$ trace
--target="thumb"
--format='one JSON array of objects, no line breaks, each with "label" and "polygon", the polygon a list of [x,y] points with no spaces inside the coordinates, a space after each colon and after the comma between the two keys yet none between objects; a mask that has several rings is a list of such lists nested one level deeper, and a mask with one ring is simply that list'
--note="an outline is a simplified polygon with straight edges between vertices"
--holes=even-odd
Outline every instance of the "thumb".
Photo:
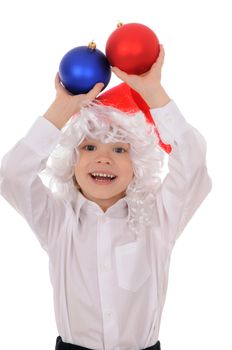
[{"label": "thumb", "polygon": [[86,95],[87,99],[91,101],[92,100],[94,100],[99,93],[100,93],[104,86],[104,84],[102,83],[97,83]]}]

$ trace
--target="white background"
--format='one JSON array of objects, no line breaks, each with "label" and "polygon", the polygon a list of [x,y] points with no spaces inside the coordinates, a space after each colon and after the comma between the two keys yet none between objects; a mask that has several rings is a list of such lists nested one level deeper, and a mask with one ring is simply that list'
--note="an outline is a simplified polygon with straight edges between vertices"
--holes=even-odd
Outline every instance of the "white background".
[{"label": "white background", "polygon": [[[166,51],[162,82],[168,93],[177,103],[187,120],[203,133],[208,143],[208,166],[213,182],[213,190],[189,224],[176,245],[172,257],[168,292],[162,320],[160,335],[162,350],[231,349],[232,307],[231,200],[231,120],[232,116],[230,103],[232,86],[231,13],[228,1],[201,0],[119,1],[97,1],[9,0],[0,6],[0,158],[23,136],[37,117],[45,112],[55,95],[54,80],[60,60],[67,51],[76,46],[85,45],[94,38],[99,49],[104,51],[106,40],[115,28],[118,21],[143,23],[155,31]],[[1,349],[44,350],[53,350],[57,334],[53,309],[52,291],[48,271],[48,258],[24,220],[0,197],[0,339]],[[120,81],[113,77],[110,86]]]}]

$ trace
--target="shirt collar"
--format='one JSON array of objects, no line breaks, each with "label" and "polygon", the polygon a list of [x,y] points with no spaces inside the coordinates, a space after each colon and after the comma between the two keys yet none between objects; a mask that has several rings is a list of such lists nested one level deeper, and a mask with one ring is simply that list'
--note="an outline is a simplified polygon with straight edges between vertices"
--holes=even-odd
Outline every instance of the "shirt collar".
[{"label": "shirt collar", "polygon": [[122,218],[128,216],[128,206],[127,202],[126,197],[124,197],[117,201],[115,204],[108,208],[106,212],[104,212],[98,204],[94,202],[89,200],[79,191],[78,192],[77,199],[76,212],[79,213],[80,211],[85,213],[94,214],[98,216],[100,215],[113,218]]}]

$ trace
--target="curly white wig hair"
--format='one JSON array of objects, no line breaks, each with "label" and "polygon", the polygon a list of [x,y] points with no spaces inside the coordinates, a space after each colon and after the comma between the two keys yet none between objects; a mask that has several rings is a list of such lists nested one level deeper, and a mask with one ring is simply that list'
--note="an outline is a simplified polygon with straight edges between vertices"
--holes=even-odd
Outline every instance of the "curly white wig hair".
[{"label": "curly white wig hair", "polygon": [[145,229],[149,225],[154,214],[155,196],[158,189],[161,183],[160,174],[163,163],[163,152],[158,146],[158,139],[153,126],[146,122],[146,118],[142,112],[135,113],[130,115],[112,107],[106,106],[98,102],[92,102],[82,108],[79,113],[72,117],[62,130],[63,134],[61,141],[52,153],[49,159],[44,173],[49,176],[49,186],[51,190],[74,205],[79,191],[74,173],[74,166],[78,163],[79,155],[78,147],[86,137],[99,140],[103,143],[112,143],[121,142],[130,144],[130,156],[132,161],[134,176],[126,191],[126,199],[128,206],[128,224],[130,229],[137,235]]}]

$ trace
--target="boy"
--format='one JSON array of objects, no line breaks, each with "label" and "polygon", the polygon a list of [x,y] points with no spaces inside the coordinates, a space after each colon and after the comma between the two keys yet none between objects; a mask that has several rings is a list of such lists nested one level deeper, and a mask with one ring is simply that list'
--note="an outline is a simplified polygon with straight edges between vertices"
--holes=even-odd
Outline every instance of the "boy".
[{"label": "boy", "polygon": [[[71,96],[60,83],[58,74],[56,78],[56,98],[45,114],[37,120],[28,133],[3,159],[1,171],[1,193],[12,206],[24,216],[49,256],[51,281],[53,286],[56,319],[59,336],[56,343],[56,350],[106,349],[131,350],[145,349],[160,350],[158,338],[161,316],[166,294],[170,256],[176,240],[195,211],[211,189],[211,182],[207,173],[205,157],[206,149],[202,136],[187,123],[174,103],[168,96],[161,84],[161,70],[164,58],[164,51],[162,45],[159,57],[149,72],[141,76],[128,75],[116,68],[112,70],[142,97],[150,108],[162,140],[171,145],[172,149],[169,159],[169,173],[161,185],[159,178],[162,156],[154,130],[149,127],[141,113],[127,115],[114,108],[90,102],[100,93],[102,85],[98,84],[86,95]],[[57,194],[45,187],[38,175],[45,168],[46,162],[52,152],[51,161],[47,168],[56,187]],[[17,159],[23,160],[18,164]]]}]

